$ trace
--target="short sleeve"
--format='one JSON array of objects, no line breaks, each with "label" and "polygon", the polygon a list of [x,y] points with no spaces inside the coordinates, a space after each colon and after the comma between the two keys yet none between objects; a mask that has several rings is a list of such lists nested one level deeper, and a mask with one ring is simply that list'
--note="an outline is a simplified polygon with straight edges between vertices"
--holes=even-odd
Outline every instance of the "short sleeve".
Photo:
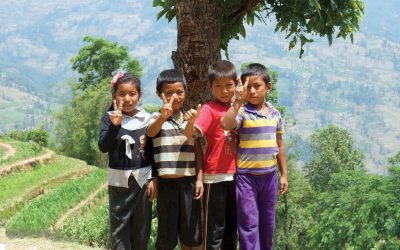
[{"label": "short sleeve", "polygon": [[199,116],[196,120],[195,122],[195,126],[199,129],[202,135],[207,132],[210,128],[212,123],[212,115],[210,110],[205,106],[204,105],[200,112]]},{"label": "short sleeve", "polygon": [[243,120],[244,114],[244,109],[245,108],[241,107],[238,112],[236,116],[236,124],[237,122],[235,130],[237,130],[242,127]]},{"label": "short sleeve", "polygon": [[155,112],[151,114],[148,121],[148,125],[146,126],[145,131],[146,135],[148,135],[147,131],[150,124],[151,124],[158,119],[161,115],[159,112]]},{"label": "short sleeve", "polygon": [[277,127],[277,134],[284,134],[284,129],[283,120],[281,116],[279,114],[279,117]]},{"label": "short sleeve", "polygon": [[151,114],[149,118],[149,124],[153,123],[154,121],[158,119],[161,115],[159,112],[155,112]]}]

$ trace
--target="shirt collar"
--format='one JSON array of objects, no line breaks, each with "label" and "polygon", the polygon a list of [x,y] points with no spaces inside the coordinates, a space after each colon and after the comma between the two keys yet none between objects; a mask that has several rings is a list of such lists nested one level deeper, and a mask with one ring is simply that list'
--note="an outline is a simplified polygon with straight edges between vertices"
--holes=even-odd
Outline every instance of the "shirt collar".
[{"label": "shirt collar", "polygon": [[[181,124],[179,121],[175,120],[173,115],[172,115],[166,120],[174,122],[179,125],[184,123],[184,120],[182,120]],[[180,112],[181,110],[182,119],[185,114],[186,113],[185,110],[181,109]]]},{"label": "shirt collar", "polygon": [[[263,116],[254,106],[248,103],[247,102],[244,106],[244,110],[247,112]],[[270,103],[266,101],[265,104],[269,110],[269,114],[272,114],[276,112],[276,110]]]},{"label": "shirt collar", "polygon": [[141,119],[145,117],[146,117],[146,111],[142,108],[136,108],[137,111],[135,115],[131,116],[123,114],[124,117],[132,118],[136,118]]}]

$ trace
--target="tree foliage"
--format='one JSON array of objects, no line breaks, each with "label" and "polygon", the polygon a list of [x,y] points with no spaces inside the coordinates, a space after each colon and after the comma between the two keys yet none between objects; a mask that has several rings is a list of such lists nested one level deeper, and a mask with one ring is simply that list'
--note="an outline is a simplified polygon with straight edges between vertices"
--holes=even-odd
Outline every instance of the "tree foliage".
[{"label": "tree foliage", "polygon": [[104,79],[110,78],[117,70],[121,70],[129,72],[134,72],[138,77],[142,77],[141,68],[139,62],[128,55],[128,47],[119,45],[117,42],[111,42],[101,38],[97,38],[89,36],[85,36],[83,39],[84,42],[89,43],[80,49],[78,54],[71,59],[72,69],[78,72],[81,76],[79,79],[79,88],[85,90],[88,86],[97,84]]},{"label": "tree foliage", "polygon": [[[313,41],[312,36],[326,37],[330,46],[334,37],[340,37],[344,39],[349,37],[353,42],[353,33],[359,29],[359,24],[364,13],[364,4],[362,0],[333,0],[329,1],[313,0],[296,1],[290,0],[218,0],[221,11],[221,48],[227,52],[229,42],[233,39],[237,39],[246,37],[246,32],[245,25],[254,25],[255,20],[259,20],[267,24],[267,20],[275,19],[275,32],[284,32],[289,42],[289,50],[300,44],[300,58],[304,51],[304,45]],[[176,0],[153,0],[153,6],[162,8],[157,17],[158,19],[164,16],[170,21],[175,17],[176,12],[175,8]]]},{"label": "tree foliage", "polygon": [[362,152],[354,147],[353,141],[349,133],[346,129],[341,129],[334,125],[329,125],[328,127],[317,130],[311,135],[310,140],[311,159],[305,166],[306,177],[309,179],[312,186],[318,190],[322,191],[327,189],[332,174],[345,170],[349,170],[364,169],[364,164],[363,162],[364,156]]},{"label": "tree foliage", "polygon": [[8,137],[17,140],[21,141],[30,142],[30,141],[36,143],[42,147],[48,147],[49,132],[42,128],[37,128],[39,129],[35,129],[24,131],[11,131],[4,135],[4,137]]},{"label": "tree foliage", "polygon": [[59,151],[68,156],[81,159],[86,161],[90,164],[105,165],[105,162],[101,162],[101,156],[97,144],[99,128],[99,119],[111,102],[110,92],[110,88],[107,80],[102,80],[100,84],[88,86],[84,91],[79,88],[79,83],[72,81],[69,83],[72,89],[72,100],[64,105],[61,111],[56,114],[57,123],[55,127],[56,135],[56,145]]},{"label": "tree foliage", "polygon": [[90,164],[105,165],[106,161],[99,152],[97,144],[99,128],[100,118],[107,108],[111,103],[111,98],[110,81],[114,73],[118,70],[123,70],[134,74],[138,76],[142,76],[142,70],[137,60],[129,56],[127,51],[127,47],[99,38],[87,37],[83,40],[89,43],[82,47],[79,52],[72,60],[72,68],[82,75],[77,82],[71,80],[69,84],[72,90],[72,99],[64,105],[61,111],[56,114],[57,124],[55,128],[56,132],[56,142],[58,150],[69,156],[81,159],[86,161]]},{"label": "tree foliage", "polygon": [[400,151],[398,152],[393,156],[388,159],[389,166],[396,166],[400,167]]},{"label": "tree foliage", "polygon": [[332,175],[329,187],[326,192],[319,195],[317,201],[313,204],[312,209],[315,224],[310,229],[309,234],[311,238],[309,245],[310,249],[400,249],[400,210],[398,209],[400,205],[399,188],[400,184],[393,174],[389,176],[370,175],[363,171],[346,170]]}]

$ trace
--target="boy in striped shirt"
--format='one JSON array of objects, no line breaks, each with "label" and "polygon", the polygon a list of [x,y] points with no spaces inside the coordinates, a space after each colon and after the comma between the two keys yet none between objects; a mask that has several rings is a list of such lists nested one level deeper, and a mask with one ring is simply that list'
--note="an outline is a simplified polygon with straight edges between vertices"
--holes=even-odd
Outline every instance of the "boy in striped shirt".
[{"label": "boy in striped shirt", "polygon": [[188,138],[184,135],[184,131],[186,123],[182,106],[186,98],[187,90],[186,82],[182,73],[174,69],[161,71],[157,79],[157,93],[162,100],[164,104],[159,112],[155,112],[150,116],[149,125],[146,130],[147,135],[152,138],[155,164],[157,168],[159,178],[158,182],[159,186],[158,201],[158,231],[156,243],[156,249],[169,250],[174,249],[177,244],[179,238],[181,249],[190,249],[201,244],[201,206],[200,199],[203,193],[202,174],[202,153],[198,139]]},{"label": "boy in striped shirt", "polygon": [[[278,178],[275,170],[278,164],[280,172],[280,194],[286,193],[288,185],[285,152],[282,136],[284,131],[281,114],[270,103],[265,101],[265,97],[269,94],[272,86],[266,67],[256,62],[247,66],[241,75],[241,79],[245,84],[239,83],[236,89],[236,99],[228,111],[221,120],[221,126],[226,130],[237,129],[240,141],[237,154],[237,167],[236,192],[238,225],[240,248],[245,250],[260,249],[272,249],[272,245],[275,225],[275,218],[276,202],[278,191]],[[247,104],[243,104],[247,99]]]}]

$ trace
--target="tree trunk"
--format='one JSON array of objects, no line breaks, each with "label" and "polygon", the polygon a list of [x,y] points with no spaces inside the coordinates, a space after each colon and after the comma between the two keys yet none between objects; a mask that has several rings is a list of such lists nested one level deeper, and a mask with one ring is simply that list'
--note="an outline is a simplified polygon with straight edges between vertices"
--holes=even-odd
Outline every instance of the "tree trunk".
[{"label": "tree trunk", "polygon": [[172,51],[172,59],[175,68],[181,70],[185,75],[189,89],[187,99],[184,108],[186,109],[195,107],[199,104],[203,104],[210,100],[212,96],[208,86],[207,73],[209,65],[214,62],[221,59],[220,30],[221,16],[220,8],[218,4],[218,0],[176,0],[176,7],[177,33],[177,51]]}]

